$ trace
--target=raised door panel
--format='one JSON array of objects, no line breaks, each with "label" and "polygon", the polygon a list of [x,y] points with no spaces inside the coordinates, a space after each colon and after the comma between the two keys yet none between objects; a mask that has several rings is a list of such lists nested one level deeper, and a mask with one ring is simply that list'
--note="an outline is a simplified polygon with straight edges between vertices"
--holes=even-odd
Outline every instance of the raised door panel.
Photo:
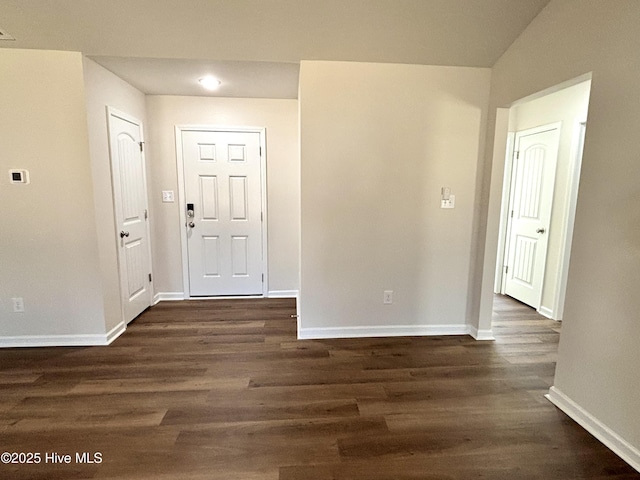
[{"label": "raised door panel", "polygon": [[143,178],[140,161],[136,158],[140,156],[139,147],[136,141],[127,133],[118,134],[118,157],[120,177],[120,197],[122,204],[122,220],[125,225],[141,221],[140,214],[143,209],[141,205],[143,199],[141,198],[139,185],[143,182]]},{"label": "raised door panel", "polygon": [[513,279],[531,288],[533,287],[533,274],[535,270],[536,247],[537,245],[538,239],[519,235],[516,237],[515,248],[515,252],[513,266]]},{"label": "raised door panel", "polygon": [[231,273],[233,277],[246,277],[249,273],[249,240],[247,236],[231,236],[231,260],[232,269]]},{"label": "raised door panel", "polygon": [[544,180],[543,176],[546,151],[545,145],[536,145],[526,149],[522,156],[522,164],[519,170],[519,178],[521,185],[519,189],[517,214],[517,218],[540,221],[540,212],[542,188]]},{"label": "raised door panel", "polygon": [[203,175],[199,177],[200,181],[199,185],[200,191],[200,200],[201,208],[199,209],[200,213],[200,220],[218,221],[219,217],[219,199],[218,178],[214,175]]},{"label": "raised door panel", "polygon": [[219,236],[202,236],[202,246],[203,244],[202,252],[203,256],[202,269],[202,275],[205,277],[220,277],[220,240]]},{"label": "raised door panel", "polygon": [[248,220],[248,203],[247,178],[243,176],[231,176],[229,179],[230,208],[229,217],[231,221],[244,221]]},{"label": "raised door panel", "polygon": [[132,241],[126,242],[124,247],[126,260],[127,276],[127,296],[129,301],[133,300],[138,296],[144,293],[147,284],[146,259],[146,246],[140,238]]}]

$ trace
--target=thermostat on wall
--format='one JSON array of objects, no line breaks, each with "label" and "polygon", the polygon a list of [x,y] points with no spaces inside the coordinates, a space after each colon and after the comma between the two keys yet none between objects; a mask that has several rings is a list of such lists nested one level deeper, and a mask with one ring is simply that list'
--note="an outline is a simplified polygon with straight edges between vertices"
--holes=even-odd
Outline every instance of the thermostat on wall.
[{"label": "thermostat on wall", "polygon": [[29,174],[28,170],[17,169],[9,170],[10,183],[15,184],[29,184]]}]

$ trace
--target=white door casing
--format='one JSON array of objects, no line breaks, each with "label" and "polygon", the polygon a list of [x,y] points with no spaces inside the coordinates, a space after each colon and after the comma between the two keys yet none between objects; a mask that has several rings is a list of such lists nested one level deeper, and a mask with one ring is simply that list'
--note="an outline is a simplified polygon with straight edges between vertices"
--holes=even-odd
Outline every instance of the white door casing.
[{"label": "white door casing", "polygon": [[560,133],[559,126],[555,125],[548,128],[538,128],[516,133],[516,150],[512,175],[506,255],[506,269],[504,293],[517,299],[537,309],[540,307],[543,286],[556,172]]},{"label": "white door casing", "polygon": [[148,208],[144,154],[142,150],[143,143],[141,122],[112,108],[107,108],[108,124],[116,230],[116,235],[123,319],[127,324],[150,306],[152,300],[150,239],[148,220]]},{"label": "white door casing", "polygon": [[[179,156],[182,160],[184,188],[180,195],[186,248],[186,260],[189,296],[217,296],[264,295],[264,259],[266,252],[264,247],[263,180],[263,159],[262,154],[263,132],[259,130],[225,130],[209,128],[189,128],[177,128],[179,135]],[[191,215],[188,206],[194,206]]]}]

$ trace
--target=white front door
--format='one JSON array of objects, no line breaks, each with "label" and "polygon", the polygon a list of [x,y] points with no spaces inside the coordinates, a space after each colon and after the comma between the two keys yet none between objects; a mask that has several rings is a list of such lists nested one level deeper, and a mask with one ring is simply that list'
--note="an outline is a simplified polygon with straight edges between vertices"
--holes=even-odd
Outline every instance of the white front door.
[{"label": "white front door", "polygon": [[109,108],[108,119],[115,215],[117,231],[118,262],[120,278],[120,287],[124,320],[127,324],[136,317],[151,304],[151,281],[147,194],[144,155],[142,151],[142,131],[140,122],[122,113]]},{"label": "white front door", "polygon": [[259,295],[263,293],[263,265],[261,140],[259,132],[182,130],[182,154],[184,169],[184,196],[187,215],[186,219],[189,287],[189,296]]},{"label": "white front door", "polygon": [[559,128],[555,126],[547,130],[541,129],[516,133],[516,154],[514,161],[511,191],[509,228],[506,266],[507,268],[504,293],[536,309],[540,307],[546,260],[559,144]]}]

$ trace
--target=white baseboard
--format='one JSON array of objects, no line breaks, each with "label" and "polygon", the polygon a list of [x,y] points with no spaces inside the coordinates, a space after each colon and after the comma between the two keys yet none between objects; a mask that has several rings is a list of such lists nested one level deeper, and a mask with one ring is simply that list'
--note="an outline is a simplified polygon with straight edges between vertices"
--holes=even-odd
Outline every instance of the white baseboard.
[{"label": "white baseboard", "polygon": [[[183,292],[159,292],[154,295],[153,300],[153,306],[162,301],[176,301],[189,299]],[[268,292],[266,298],[298,298],[298,290],[274,290]],[[245,298],[249,298],[242,296],[231,296],[219,297],[197,297],[198,300],[203,299],[224,299]]]},{"label": "white baseboard", "polygon": [[482,341],[491,341],[496,340],[491,329],[480,329],[480,330],[473,326],[469,326],[469,333],[475,340]]},{"label": "white baseboard", "polygon": [[631,466],[640,472],[640,450],[621,437],[614,431],[584,409],[578,404],[554,386],[550,388],[546,398],[585,429],[606,446]]},{"label": "white baseboard", "polygon": [[552,320],[556,320],[554,317],[554,311],[544,306],[540,306],[537,312],[542,315]]},{"label": "white baseboard", "polygon": [[0,348],[37,347],[58,347],[81,346],[105,346],[111,343],[125,331],[126,327],[123,321],[108,332],[104,334],[63,335],[32,335],[16,336],[0,337]]},{"label": "white baseboard", "polygon": [[182,292],[159,292],[154,295],[153,300],[153,305],[155,305],[161,301],[176,301],[185,299],[185,294]]},{"label": "white baseboard", "polygon": [[298,290],[273,290],[268,292],[267,296],[269,297],[267,298],[297,298],[299,293]]},{"label": "white baseboard", "polygon": [[470,330],[468,325],[406,325],[402,326],[375,326],[319,328],[298,328],[298,339],[317,339],[350,338],[384,337],[403,336],[432,336],[455,335],[463,335],[470,334]]},{"label": "white baseboard", "polygon": [[125,322],[120,322],[106,334],[106,345],[109,345],[116,339],[126,331],[126,326]]}]

